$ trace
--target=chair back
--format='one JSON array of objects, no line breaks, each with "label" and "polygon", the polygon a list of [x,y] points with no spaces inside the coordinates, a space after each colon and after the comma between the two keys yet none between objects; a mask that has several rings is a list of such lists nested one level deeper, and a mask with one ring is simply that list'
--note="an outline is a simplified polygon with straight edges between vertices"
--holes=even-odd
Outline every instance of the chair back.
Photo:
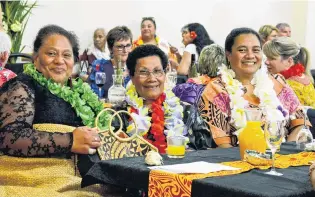
[{"label": "chair back", "polygon": [[[5,67],[13,72],[18,75],[18,74],[23,73],[23,66],[25,63],[29,63],[33,62],[32,57],[31,55],[23,53],[13,53],[9,55],[8,62],[5,66]],[[17,58],[19,58],[19,57],[23,58],[22,61],[23,62],[17,62]]]}]

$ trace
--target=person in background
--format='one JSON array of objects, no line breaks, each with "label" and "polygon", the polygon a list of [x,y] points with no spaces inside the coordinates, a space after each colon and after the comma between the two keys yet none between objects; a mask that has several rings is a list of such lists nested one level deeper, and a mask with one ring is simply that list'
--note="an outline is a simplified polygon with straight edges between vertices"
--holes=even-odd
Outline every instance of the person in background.
[{"label": "person in background", "polygon": [[212,44],[209,46],[204,47],[202,51],[201,52],[198,63],[198,72],[200,76],[195,78],[191,78],[186,82],[206,85],[211,79],[212,78],[217,77],[219,69],[219,68],[222,64],[226,65],[226,61],[224,49],[220,45],[216,44]]},{"label": "person in background", "polygon": [[282,36],[291,37],[291,28],[289,24],[285,23],[278,23],[276,26],[276,27],[279,31],[279,35],[280,37]]},{"label": "person in background", "polygon": [[314,79],[310,73],[309,56],[307,49],[298,45],[295,41],[288,37],[280,37],[270,41],[269,41],[264,45],[263,50],[267,57],[266,64],[270,73],[275,74],[279,74],[283,75],[289,85],[293,90],[298,98],[301,104],[307,108],[307,114],[310,121],[313,126],[310,129],[314,137],[315,135],[315,96]]},{"label": "person in background", "polygon": [[310,56],[309,50],[307,48],[303,47],[300,48],[300,53],[298,55],[297,59],[298,59],[297,61],[303,65],[305,69],[305,70],[304,74],[308,76],[312,83],[313,85],[314,83],[314,79],[311,73]]},{"label": "person in background", "polygon": [[[304,54],[308,54],[306,48],[300,46],[294,41],[288,37],[280,37],[266,43],[263,48],[263,51],[267,58],[266,64],[270,73],[275,74],[279,74],[283,75],[287,82],[294,91],[303,106],[310,106],[315,109],[315,89],[313,84],[313,80],[312,76],[305,74],[306,67],[309,71],[309,65],[303,65],[303,63],[309,64],[309,57]],[[306,72],[310,74],[310,71]]]},{"label": "person in background", "polygon": [[[269,76],[265,67],[261,67],[262,61],[262,45],[259,34],[255,31],[249,28],[236,28],[231,31],[227,37],[225,43],[225,52],[229,66],[222,66],[219,76],[211,80],[205,88],[198,104],[199,112],[208,125],[209,130],[212,134],[216,145],[223,148],[231,147],[237,144],[237,139],[233,132],[243,127],[246,118],[239,113],[246,108],[259,108],[260,105],[268,107],[267,111],[272,111],[281,115],[289,118],[285,127],[288,141],[294,141],[298,132],[302,127],[304,123],[304,115],[298,99],[291,88],[286,85],[284,80],[279,76]],[[272,105],[265,103],[266,99],[261,97],[262,95],[266,96],[273,102]],[[244,90],[241,92],[235,91],[235,89],[240,90]],[[231,103],[236,103],[239,105],[232,105]],[[235,106],[231,110],[231,105]],[[276,109],[272,106],[278,106]],[[240,83],[243,87],[239,87]]]},{"label": "person in background", "polygon": [[201,52],[199,59],[198,66],[198,70],[201,76],[194,78],[189,78],[186,83],[178,84],[172,89],[176,96],[180,98],[180,100],[196,106],[204,89],[205,85],[207,85],[211,80],[213,78],[217,77],[219,68],[222,64],[226,64],[226,59],[224,49],[220,46],[216,44],[212,44],[208,46],[205,46]]},{"label": "person in background", "polygon": [[108,196],[108,186],[81,188],[81,178],[76,175],[76,165],[75,154],[95,154],[97,148],[101,145],[97,129],[93,128],[95,116],[104,108],[102,104],[86,83],[71,80],[72,69],[79,56],[79,45],[76,35],[56,25],[47,25],[39,30],[34,42],[33,51],[34,64],[24,64],[24,72],[6,83],[0,90],[0,161],[1,165],[0,176],[0,192],[2,197],[11,196]]},{"label": "person in background", "polygon": [[[132,49],[132,34],[129,28],[125,26],[117,26],[109,31],[107,35],[107,40],[108,48],[110,52],[111,60],[102,59],[96,60],[92,63],[91,69],[92,67],[91,72],[89,76],[89,81],[93,90],[97,95],[101,95],[101,98],[107,98],[108,94],[108,89],[112,86],[113,82],[113,77],[114,71],[119,65],[123,69],[125,69],[124,76],[126,80],[124,81],[128,81],[129,75],[126,68],[126,61],[128,56]],[[106,72],[106,80],[105,84],[101,87],[101,94],[99,94],[99,88],[95,82],[95,72]]]},{"label": "person in background", "polygon": [[5,68],[5,66],[7,62],[10,55],[11,46],[11,41],[10,37],[5,33],[6,32],[0,31],[0,87],[2,87],[4,83],[13,78],[16,77],[16,74],[10,70]]},{"label": "person in background", "polygon": [[139,36],[139,38],[133,42],[133,49],[139,46],[147,44],[151,44],[157,46],[167,55],[169,59],[172,59],[177,62],[176,57],[170,50],[170,46],[168,42],[156,34],[156,28],[157,28],[155,19],[152,17],[143,17],[141,23],[141,36]]},{"label": "person in background", "polygon": [[[93,38],[93,44],[86,49],[85,49],[83,53],[80,57],[80,64],[77,64],[74,71],[75,74],[79,73],[79,77],[86,82],[91,71],[91,66],[94,61],[97,60],[103,59],[108,60],[110,59],[109,54],[106,50],[106,32],[104,28],[98,28],[94,31]],[[80,67],[82,67],[82,71],[81,69]]]},{"label": "person in background", "polygon": [[274,39],[278,37],[279,32],[277,28],[271,25],[265,25],[261,27],[260,26],[259,32],[258,32],[262,40],[263,45],[264,44],[268,41]]},{"label": "person in background", "polygon": [[185,47],[184,51],[182,56],[181,56],[176,48],[172,48],[172,52],[177,55],[178,60],[180,60],[179,64],[170,60],[172,66],[176,68],[178,74],[181,75],[188,75],[190,69],[191,63],[191,58],[193,53],[195,56],[195,61],[198,61],[199,56],[203,48],[206,46],[215,43],[210,38],[204,26],[198,23],[191,23],[184,26],[181,31],[183,40],[182,41]]}]

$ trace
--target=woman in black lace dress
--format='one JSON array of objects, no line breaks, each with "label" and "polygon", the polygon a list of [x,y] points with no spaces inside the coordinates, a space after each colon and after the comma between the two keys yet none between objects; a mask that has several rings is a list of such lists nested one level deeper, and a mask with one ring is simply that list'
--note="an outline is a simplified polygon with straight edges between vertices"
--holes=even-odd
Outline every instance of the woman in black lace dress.
[{"label": "woman in black lace dress", "polygon": [[0,159],[0,196],[94,196],[103,195],[105,187],[80,189],[81,178],[75,175],[75,164],[71,158],[75,153],[82,154],[95,154],[96,148],[100,146],[100,141],[96,129],[92,128],[94,118],[102,108],[102,104],[98,101],[97,96],[93,94],[89,86],[81,81],[72,81],[70,78],[74,64],[78,57],[79,45],[75,35],[56,25],[49,25],[44,27],[39,31],[34,43],[34,64],[25,65],[24,73],[4,85],[0,90],[0,151],[2,155]]}]

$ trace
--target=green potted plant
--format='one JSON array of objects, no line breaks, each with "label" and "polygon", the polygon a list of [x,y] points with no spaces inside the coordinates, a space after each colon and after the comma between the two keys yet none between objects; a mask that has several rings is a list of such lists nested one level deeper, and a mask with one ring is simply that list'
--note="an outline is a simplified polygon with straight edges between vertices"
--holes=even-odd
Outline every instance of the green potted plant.
[{"label": "green potted plant", "polygon": [[12,44],[11,53],[18,53],[22,52],[25,46],[21,46],[21,44],[23,37],[24,31],[30,16],[32,9],[36,7],[37,6],[37,2],[30,3],[26,0],[27,1],[20,0],[22,1],[1,1],[2,15],[2,20],[3,28],[11,38]]}]

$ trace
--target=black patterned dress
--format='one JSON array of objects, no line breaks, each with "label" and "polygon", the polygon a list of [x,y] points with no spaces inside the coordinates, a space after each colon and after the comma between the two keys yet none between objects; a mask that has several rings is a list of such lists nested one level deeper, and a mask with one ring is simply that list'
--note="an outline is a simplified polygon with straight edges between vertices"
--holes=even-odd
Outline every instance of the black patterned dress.
[{"label": "black patterned dress", "polygon": [[77,116],[74,110],[69,103],[49,92],[49,90],[40,85],[31,77],[24,74],[22,74],[5,84],[0,90],[0,149],[5,155],[20,156],[54,156],[69,155],[72,144],[72,133],[52,133],[40,131],[33,129],[33,124],[45,123],[62,124],[76,127],[82,125],[80,117]]},{"label": "black patterned dress", "polygon": [[85,188],[81,188],[81,178],[76,176],[75,163],[71,158],[72,155],[71,150],[73,140],[73,136],[72,132],[50,132],[33,129],[33,125],[42,123],[67,125],[75,127],[82,126],[81,118],[77,116],[75,111],[68,102],[54,95],[48,89],[38,84],[32,77],[22,74],[7,82],[0,90],[0,153],[0,184],[0,191],[1,197],[10,196],[62,196],[72,197],[77,196],[89,196],[93,197],[108,196],[122,196],[122,191],[120,189],[114,190],[107,186],[94,185]]}]

